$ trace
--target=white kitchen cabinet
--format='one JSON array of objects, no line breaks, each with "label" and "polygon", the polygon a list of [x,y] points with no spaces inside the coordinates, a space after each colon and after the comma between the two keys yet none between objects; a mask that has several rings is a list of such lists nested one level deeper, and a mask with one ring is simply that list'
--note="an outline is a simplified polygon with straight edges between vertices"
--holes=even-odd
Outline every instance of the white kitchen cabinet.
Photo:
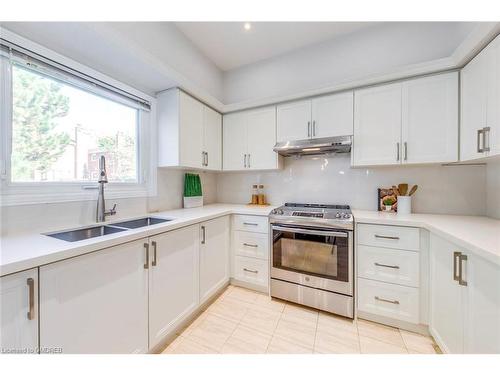
[{"label": "white kitchen cabinet", "polygon": [[431,263],[431,295],[430,332],[444,351],[450,353],[473,353],[477,354],[500,353],[500,292],[498,288],[500,284],[500,267],[436,235],[431,235],[430,257]]},{"label": "white kitchen cabinet", "polygon": [[353,102],[354,100],[352,91],[320,97],[312,99],[312,138],[318,138],[353,135]]},{"label": "white kitchen cabinet", "polygon": [[461,70],[461,116],[460,161],[467,161],[500,154],[500,37],[497,37],[470,62]]},{"label": "white kitchen cabinet", "polygon": [[357,90],[354,92],[354,131],[352,157],[352,165],[357,166],[380,165],[391,165],[400,164],[401,156],[401,124],[402,106],[401,83],[396,83]]},{"label": "white kitchen cabinet", "polygon": [[222,148],[222,116],[204,104],[179,89],[171,89],[158,94],[158,161],[160,167],[181,167],[212,170],[221,170]]},{"label": "white kitchen cabinet", "polygon": [[150,253],[149,294],[149,345],[150,349],[161,343],[164,338],[181,322],[197,309],[199,302],[199,225],[190,226],[155,236],[149,239]]},{"label": "white kitchen cabinet", "polygon": [[0,282],[0,347],[1,353],[37,353],[38,345],[38,271],[36,268],[25,271],[1,277]]},{"label": "white kitchen cabinet", "polygon": [[458,72],[439,74],[423,78],[406,81],[402,83],[402,164],[438,163],[453,162],[458,161]]},{"label": "white kitchen cabinet", "polygon": [[223,217],[207,221],[200,224],[200,245],[199,249],[200,269],[200,303],[203,303],[215,294],[223,285],[229,281],[229,245],[230,241],[229,216]]},{"label": "white kitchen cabinet", "polygon": [[229,114],[224,116],[223,159],[223,169],[228,171],[243,170],[256,170],[277,169],[281,168],[282,162],[282,158],[272,150],[276,142],[276,107],[272,106],[253,110]]},{"label": "white kitchen cabinet", "polygon": [[312,105],[311,100],[303,100],[301,101],[283,104],[277,106],[277,142],[282,142],[307,139],[311,137],[311,109]]},{"label": "white kitchen cabinet", "polygon": [[459,261],[454,257],[454,253],[463,250],[437,236],[431,234],[430,255],[430,283],[431,287],[430,292],[431,299],[430,304],[430,332],[443,351],[447,353],[464,353],[464,347],[464,286],[459,285],[458,281],[454,277],[455,268],[453,264]]},{"label": "white kitchen cabinet", "polygon": [[61,348],[63,353],[144,353],[148,351],[148,258],[144,240],[138,240],[40,267],[40,347]]},{"label": "white kitchen cabinet", "polygon": [[311,100],[305,100],[278,105],[277,110],[277,138],[278,142],[301,140],[312,138],[319,138],[352,135],[353,131],[353,91],[341,93],[314,98]]}]

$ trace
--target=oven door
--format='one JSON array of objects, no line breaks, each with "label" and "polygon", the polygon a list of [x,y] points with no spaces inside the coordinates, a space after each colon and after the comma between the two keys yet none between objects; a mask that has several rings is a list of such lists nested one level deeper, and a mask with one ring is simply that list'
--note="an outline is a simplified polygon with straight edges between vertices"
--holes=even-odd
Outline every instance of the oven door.
[{"label": "oven door", "polygon": [[352,231],[320,228],[309,228],[276,224],[271,225],[272,233],[272,245],[271,278],[295,283],[315,288],[344,294],[352,296],[353,288],[353,258]]}]

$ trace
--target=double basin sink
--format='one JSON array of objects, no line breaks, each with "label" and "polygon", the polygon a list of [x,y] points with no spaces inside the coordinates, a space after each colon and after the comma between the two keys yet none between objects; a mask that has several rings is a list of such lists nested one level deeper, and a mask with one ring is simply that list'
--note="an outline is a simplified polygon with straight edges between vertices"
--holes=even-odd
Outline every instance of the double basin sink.
[{"label": "double basin sink", "polygon": [[136,219],[113,223],[105,225],[98,225],[86,227],[79,229],[57,232],[45,234],[48,236],[70,242],[74,242],[103,236],[124,231],[131,229],[135,229],[166,222],[174,220],[172,219],[167,219],[151,217],[146,217],[144,218]]}]

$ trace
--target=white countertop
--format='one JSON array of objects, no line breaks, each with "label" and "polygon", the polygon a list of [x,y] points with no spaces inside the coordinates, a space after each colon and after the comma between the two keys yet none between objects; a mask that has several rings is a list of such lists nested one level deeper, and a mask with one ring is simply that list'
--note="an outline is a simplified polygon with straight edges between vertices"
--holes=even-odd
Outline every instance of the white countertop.
[{"label": "white countertop", "polygon": [[[175,220],[157,225],[130,230],[91,239],[74,242],[68,242],[43,235],[39,233],[19,233],[2,237],[0,241],[0,276],[20,271],[91,252],[130,241],[136,240],[229,214],[242,214],[267,216],[274,207],[256,207],[245,205],[221,204],[213,204],[198,208],[170,210],[146,215],[163,218],[174,218]],[[440,215],[422,214],[400,215],[374,211],[352,210],[356,223],[397,225],[424,228],[495,263],[500,265],[500,220],[477,216]],[[124,221],[128,219],[122,218],[114,221]],[[105,223],[112,224],[113,220]],[[73,228],[59,228],[63,230]]]},{"label": "white countertop", "polygon": [[[182,209],[172,210],[148,214],[140,217],[149,216],[163,218],[174,218],[174,220],[149,227],[138,228],[91,239],[74,242],[68,242],[43,235],[39,233],[17,233],[12,235],[4,236],[0,239],[0,276],[13,273],[98,250],[123,243],[155,235],[161,233],[229,214],[242,214],[267,216],[274,207],[270,206],[264,207],[257,207],[245,205],[217,204],[212,204],[200,208]],[[115,222],[128,220],[126,218],[121,218]],[[62,230],[79,228],[59,228]],[[109,221],[104,224],[112,224],[113,221]]]},{"label": "white countertop", "polygon": [[472,252],[490,261],[500,265],[500,220],[479,216],[446,215],[424,214],[419,214],[401,215],[390,213],[373,211],[353,210],[353,214],[356,223],[377,224],[382,224],[415,227],[423,228]]}]

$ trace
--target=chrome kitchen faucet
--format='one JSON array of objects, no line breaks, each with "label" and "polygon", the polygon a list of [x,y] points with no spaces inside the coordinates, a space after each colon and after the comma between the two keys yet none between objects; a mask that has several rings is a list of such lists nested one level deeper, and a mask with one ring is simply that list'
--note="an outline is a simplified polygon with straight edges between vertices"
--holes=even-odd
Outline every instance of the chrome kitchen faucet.
[{"label": "chrome kitchen faucet", "polygon": [[104,184],[108,183],[105,161],[105,156],[101,154],[99,161],[99,175],[98,182],[99,186],[98,189],[99,189],[97,202],[96,219],[97,222],[104,222],[106,217],[107,216],[116,215],[116,203],[111,210],[106,211],[105,209],[104,188]]}]

